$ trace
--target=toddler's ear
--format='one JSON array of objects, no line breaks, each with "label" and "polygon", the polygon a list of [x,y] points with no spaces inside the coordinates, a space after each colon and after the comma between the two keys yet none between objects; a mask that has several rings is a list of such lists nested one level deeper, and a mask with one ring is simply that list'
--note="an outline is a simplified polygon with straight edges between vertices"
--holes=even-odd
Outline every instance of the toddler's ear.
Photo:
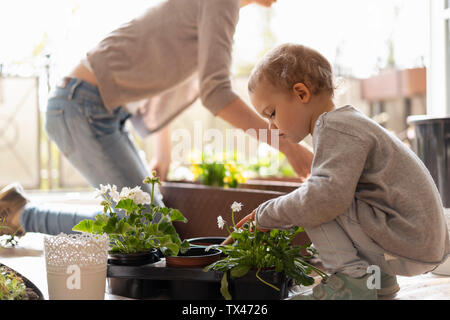
[{"label": "toddler's ear", "polygon": [[308,103],[311,97],[311,95],[310,91],[306,85],[302,83],[296,83],[293,87],[293,91],[296,96],[300,99],[302,103]]}]

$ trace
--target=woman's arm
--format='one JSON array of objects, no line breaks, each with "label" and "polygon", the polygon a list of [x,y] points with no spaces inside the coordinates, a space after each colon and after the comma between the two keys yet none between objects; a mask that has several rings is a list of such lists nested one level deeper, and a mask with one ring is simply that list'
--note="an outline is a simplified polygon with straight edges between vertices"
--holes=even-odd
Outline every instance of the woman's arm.
[{"label": "woman's arm", "polygon": [[153,135],[155,146],[154,152],[155,154],[151,161],[149,165],[151,171],[155,170],[161,181],[166,181],[167,177],[170,168],[171,158],[171,149],[170,130],[168,125],[158,131]]}]

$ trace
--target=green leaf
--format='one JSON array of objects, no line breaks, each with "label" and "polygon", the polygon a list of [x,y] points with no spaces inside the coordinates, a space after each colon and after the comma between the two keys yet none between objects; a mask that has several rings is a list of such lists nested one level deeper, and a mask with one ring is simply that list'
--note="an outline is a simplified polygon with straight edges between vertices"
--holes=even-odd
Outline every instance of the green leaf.
[{"label": "green leaf", "polygon": [[251,265],[239,265],[230,270],[230,276],[233,278],[238,278],[243,276],[248,273],[248,272],[251,268]]},{"label": "green leaf", "polygon": [[158,213],[159,211],[162,215],[166,215],[170,213],[169,212],[170,208],[166,207],[159,208],[158,206]]},{"label": "green leaf", "polygon": [[93,229],[93,223],[95,223],[91,220],[87,219],[81,221],[71,229],[74,231],[78,231],[92,233]]},{"label": "green leaf", "polygon": [[117,208],[115,209],[122,209],[128,211],[126,212],[131,212],[135,211],[139,208],[138,205],[135,204],[133,200],[129,199],[122,199],[124,200],[120,200],[115,207]]},{"label": "green leaf", "polygon": [[169,211],[170,221],[182,221],[186,223],[187,221],[187,220],[179,210],[175,209],[172,209]]},{"label": "green leaf", "polygon": [[168,250],[168,254],[172,256],[176,256],[178,255],[180,250],[178,245],[174,243],[170,243],[165,246]]},{"label": "green leaf", "polygon": [[181,253],[185,253],[190,247],[190,243],[186,240],[182,240],[184,241],[181,243],[180,249]]},{"label": "green leaf", "polygon": [[112,234],[115,233],[116,229],[116,224],[118,223],[118,219],[117,216],[113,216],[108,219],[108,223],[103,227],[103,231],[108,234]]},{"label": "green leaf", "polygon": [[148,222],[152,222],[153,220],[153,215],[149,213],[145,213],[144,216]]},{"label": "green leaf", "polygon": [[122,220],[119,221],[118,226],[115,232],[115,233],[120,234],[125,234],[129,229],[130,231],[131,227],[129,223],[122,219]]},{"label": "green leaf", "polygon": [[228,287],[227,274],[228,273],[224,272],[221,282],[221,286],[220,291],[223,297],[227,300],[232,300],[232,297],[230,293],[229,292]]},{"label": "green leaf", "polygon": [[158,234],[166,234],[168,235],[177,234],[175,229],[171,222],[161,222],[163,223],[158,223],[157,228]]}]

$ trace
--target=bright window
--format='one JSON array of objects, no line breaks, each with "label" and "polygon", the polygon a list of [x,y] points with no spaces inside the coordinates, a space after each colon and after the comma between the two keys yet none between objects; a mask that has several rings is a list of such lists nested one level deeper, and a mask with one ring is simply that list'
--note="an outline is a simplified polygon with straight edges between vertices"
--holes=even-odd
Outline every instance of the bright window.
[{"label": "bright window", "polygon": [[450,28],[450,0],[429,0],[430,10],[430,61],[427,76],[427,114],[435,116],[442,116],[450,114]]}]

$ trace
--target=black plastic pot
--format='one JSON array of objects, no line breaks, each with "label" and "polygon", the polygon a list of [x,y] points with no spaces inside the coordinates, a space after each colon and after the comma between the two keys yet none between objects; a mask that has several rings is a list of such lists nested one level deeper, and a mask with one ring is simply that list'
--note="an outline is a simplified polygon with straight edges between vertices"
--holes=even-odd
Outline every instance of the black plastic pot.
[{"label": "black plastic pot", "polygon": [[167,281],[140,279],[135,278],[133,279],[129,279],[112,277],[108,277],[108,292],[111,294],[117,295],[134,299],[146,299],[155,297],[161,294],[167,287]]},{"label": "black plastic pot", "polygon": [[[181,281],[177,279],[172,279],[168,281],[168,294],[172,299],[181,300],[191,299],[196,300],[213,300],[222,299],[220,292],[220,282],[216,281],[200,281],[193,279],[185,279]],[[222,253],[220,250],[212,248],[205,252],[205,246],[200,246],[198,247],[192,247],[186,252],[175,257],[166,257],[166,266],[169,268],[193,268],[200,269],[220,259]]]},{"label": "black plastic pot", "polygon": [[200,237],[187,239],[187,242],[191,244],[191,245],[200,246],[207,246],[205,247],[212,245],[220,245],[226,238],[227,237],[222,237],[215,236],[211,237]]},{"label": "black plastic pot", "polygon": [[[108,285],[108,290],[111,294],[123,296],[135,299],[143,299],[152,297],[158,295],[167,285],[162,281],[134,278],[136,277],[107,277]],[[111,265],[121,266],[127,268],[151,264],[160,261],[158,250],[152,249],[151,251],[142,253],[127,254],[119,253],[110,253],[108,262]]]},{"label": "black plastic pot", "polygon": [[117,265],[134,266],[147,264],[156,262],[160,260],[158,252],[155,248],[147,252],[133,253],[109,253],[109,257],[108,262],[112,264]]},{"label": "black plastic pot", "polygon": [[278,291],[257,279],[256,274],[256,270],[250,270],[247,274],[239,278],[230,278],[228,274],[229,290],[233,300],[280,300],[288,297],[289,284],[290,282],[288,277],[284,273],[276,272],[272,270],[261,270],[258,274],[260,278],[280,289],[280,291]]}]

